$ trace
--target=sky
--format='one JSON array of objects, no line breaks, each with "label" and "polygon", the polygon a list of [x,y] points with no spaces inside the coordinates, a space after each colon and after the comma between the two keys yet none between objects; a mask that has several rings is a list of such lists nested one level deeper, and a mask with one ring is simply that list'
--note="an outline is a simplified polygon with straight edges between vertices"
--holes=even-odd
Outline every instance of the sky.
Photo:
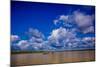
[{"label": "sky", "polygon": [[83,49],[81,50],[90,49],[94,49],[95,47],[95,7],[93,6],[81,5],[63,4],[48,3],[30,2],[16,1],[12,1],[11,4],[11,49],[14,50],[34,50],[53,50],[57,51],[58,50],[78,50]]}]

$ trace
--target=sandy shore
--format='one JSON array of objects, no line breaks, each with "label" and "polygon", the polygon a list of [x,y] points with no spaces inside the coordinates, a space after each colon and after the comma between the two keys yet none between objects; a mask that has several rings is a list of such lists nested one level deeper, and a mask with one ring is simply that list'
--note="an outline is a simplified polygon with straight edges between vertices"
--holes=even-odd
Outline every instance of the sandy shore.
[{"label": "sandy shore", "polygon": [[22,65],[20,66],[26,65],[30,65],[45,64],[50,64],[54,63],[52,64],[57,63],[62,63],[77,62],[81,62],[90,61],[94,61],[95,59],[95,51],[93,50],[86,50],[82,51],[70,51],[56,52],[41,53],[28,53],[14,54],[11,55],[11,65],[16,65],[14,66],[18,65]]}]

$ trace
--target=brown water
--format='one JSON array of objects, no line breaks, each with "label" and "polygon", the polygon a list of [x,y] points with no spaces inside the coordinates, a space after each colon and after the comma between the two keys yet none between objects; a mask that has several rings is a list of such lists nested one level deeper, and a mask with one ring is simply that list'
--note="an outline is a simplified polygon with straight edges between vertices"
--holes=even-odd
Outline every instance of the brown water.
[{"label": "brown water", "polygon": [[93,50],[88,50],[84,51],[70,51],[56,52],[50,52],[45,54],[43,53],[34,53],[20,54],[12,54],[11,57],[11,65],[29,65],[44,64],[59,63],[63,63],[67,62],[65,63],[69,62],[67,63],[72,62],[77,62],[90,61],[94,61],[95,59],[95,51]]}]

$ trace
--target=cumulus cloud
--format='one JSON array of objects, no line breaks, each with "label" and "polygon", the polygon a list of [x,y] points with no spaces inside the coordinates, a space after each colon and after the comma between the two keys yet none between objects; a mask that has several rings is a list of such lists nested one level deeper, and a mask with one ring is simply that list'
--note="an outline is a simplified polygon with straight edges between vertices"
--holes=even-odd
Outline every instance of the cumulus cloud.
[{"label": "cumulus cloud", "polygon": [[31,37],[29,40],[29,42],[35,42],[39,43],[43,42],[43,38],[41,38]]},{"label": "cumulus cloud", "polygon": [[18,42],[17,46],[19,46],[21,50],[26,50],[29,45],[28,41],[26,40],[22,40]]},{"label": "cumulus cloud", "polygon": [[69,16],[63,15],[61,15],[59,19],[60,20],[62,20],[66,22],[68,21]]},{"label": "cumulus cloud", "polygon": [[[59,49],[60,50],[64,50],[62,49],[66,50],[70,49],[71,50],[77,48],[82,48],[87,47],[94,46],[95,40],[95,38],[93,37],[83,37],[82,39],[77,37],[76,38],[76,34],[75,30],[77,29],[74,28],[70,30],[63,27],[60,27],[60,28],[52,30],[51,34],[48,38],[47,40],[43,40],[45,39],[41,37],[43,36],[40,37],[32,35],[29,39],[25,40],[21,40],[17,43],[16,44],[18,48],[19,46],[20,50],[30,50],[30,48],[33,50],[55,50]],[[39,30],[38,32],[40,32]]]},{"label": "cumulus cloud", "polygon": [[55,25],[57,25],[59,21],[60,20],[56,19],[53,21]]},{"label": "cumulus cloud", "polygon": [[83,40],[86,41],[94,41],[96,39],[93,37],[84,37]]},{"label": "cumulus cloud", "polygon": [[[61,27],[57,29],[55,29],[51,32],[51,36],[47,37],[49,38],[53,38],[52,37],[56,39],[67,38],[65,37],[70,38],[76,37],[75,36],[75,34],[73,30],[66,29],[66,28]],[[69,35],[70,35],[70,36],[69,37]]]},{"label": "cumulus cloud", "polygon": [[70,15],[61,15],[58,19],[54,20],[54,24],[57,25],[58,24],[62,24],[63,27],[68,27],[71,28],[76,26],[74,25],[77,25],[80,31],[86,34],[87,33],[94,33],[94,25],[93,27],[94,23],[94,18],[95,20],[94,15],[94,14],[91,15],[85,14],[76,10],[77,11],[75,11]]},{"label": "cumulus cloud", "polygon": [[68,20],[68,16],[64,15],[61,15],[58,19],[54,20],[54,24],[56,25],[61,22],[58,21],[62,21],[67,22]]},{"label": "cumulus cloud", "polygon": [[85,37],[81,38],[76,36],[77,35],[75,30],[77,29],[74,28],[70,30],[70,29],[63,28],[65,27],[61,27],[57,29],[54,29],[51,33],[51,34],[48,38],[48,43],[53,47],[54,47],[58,49],[60,47],[59,51],[61,49],[62,50],[63,49],[67,50],[68,48],[70,50],[78,48],[78,49],[82,48],[80,49],[85,48],[93,47],[93,46],[95,42],[94,40],[96,39],[93,37]]},{"label": "cumulus cloud", "polygon": [[61,16],[53,21],[55,25],[59,25],[60,24],[66,27],[72,27],[73,26],[72,21],[73,21],[72,16],[73,15],[59,15]]},{"label": "cumulus cloud", "polygon": [[56,29],[53,29],[50,34],[47,38],[46,40],[45,37],[43,33],[37,29],[31,28],[29,28],[28,32],[27,30],[28,38],[27,40],[21,40],[19,36],[17,35],[11,35],[11,42],[18,41],[19,41],[18,43],[14,43],[13,45],[15,44],[22,50],[29,50],[31,47],[32,51],[33,49],[36,50],[55,50],[60,49],[58,50],[66,49],[64,50],[70,49],[81,48],[94,46],[95,42],[95,38],[93,37],[86,37],[80,38],[82,37],[77,37],[77,32],[82,32],[84,34],[90,33],[94,33],[95,31],[93,23],[94,25],[94,15],[87,15],[83,13],[78,11],[74,11],[71,15],[61,15],[60,17],[55,20],[54,19],[54,23],[55,25],[59,24],[63,24],[61,26]]},{"label": "cumulus cloud", "polygon": [[41,42],[38,42],[34,41],[36,42],[31,42],[28,40],[21,40],[16,44],[20,49],[21,50],[31,50],[29,49],[36,50],[41,50],[43,47],[43,42],[39,43]]},{"label": "cumulus cloud", "polygon": [[31,36],[29,40],[29,42],[34,49],[39,50],[37,49],[42,49],[43,47],[44,38],[45,38],[43,34],[41,33],[43,32],[41,32],[37,29],[30,28],[28,32],[30,34],[28,35],[32,35]]},{"label": "cumulus cloud", "polygon": [[95,37],[85,37],[81,39],[83,40],[82,41],[84,44],[82,46],[91,48],[92,46],[94,49],[95,45]]},{"label": "cumulus cloud", "polygon": [[94,15],[87,15],[83,13],[76,11],[74,13],[74,19],[77,25],[80,29],[80,31],[86,34],[87,33],[94,33],[95,32],[93,24],[94,24]]},{"label": "cumulus cloud", "polygon": [[44,35],[38,30],[39,29],[29,28],[28,32],[27,32],[31,38],[33,36],[37,38],[44,38]]},{"label": "cumulus cloud", "polygon": [[[30,48],[35,50],[39,50],[43,48],[43,42],[44,42],[44,35],[42,34],[42,32],[39,31],[38,29],[34,29],[34,28],[29,28],[28,32],[27,32],[29,38],[25,40],[23,40],[19,38],[19,36],[16,35],[13,35],[11,36],[11,42],[16,41],[18,40],[18,42],[14,42],[14,43],[12,43],[12,49],[14,45],[16,47],[17,46],[18,47],[20,48],[20,50],[29,50]],[[19,40],[20,39],[20,40]],[[16,46],[15,45],[16,45]]]},{"label": "cumulus cloud", "polygon": [[86,33],[84,34],[89,33],[95,33],[95,29],[94,26],[90,26],[88,27],[83,29],[83,33]]},{"label": "cumulus cloud", "polygon": [[40,39],[36,39],[35,37],[35,40],[32,40],[32,37],[29,41],[29,43],[31,46],[32,47],[36,50],[42,49],[43,48],[43,44],[44,40]]},{"label": "cumulus cloud", "polygon": [[74,19],[76,23],[79,27],[87,27],[93,25],[94,17],[94,15],[87,15],[78,11],[75,11],[74,14]]},{"label": "cumulus cloud", "polygon": [[59,46],[63,48],[64,47],[69,47],[75,45],[72,43],[78,42],[79,41],[77,37],[76,38],[76,34],[72,31],[74,30],[67,30],[66,28],[60,27],[60,28],[53,30],[51,34],[48,38],[48,40],[50,44],[55,46]]},{"label": "cumulus cloud", "polygon": [[66,34],[66,29],[62,28],[58,28],[60,29],[56,29],[52,31],[51,36],[48,37],[49,42],[52,44],[54,44],[58,46],[61,46],[61,44],[59,44],[59,39],[65,38]]},{"label": "cumulus cloud", "polygon": [[64,28],[60,27],[59,29],[54,29],[51,34],[51,36],[49,36],[49,38],[54,37],[52,38],[59,39],[62,35],[62,38],[66,36],[66,31],[68,31]]},{"label": "cumulus cloud", "polygon": [[20,40],[20,37],[17,35],[11,35],[11,42],[14,42]]}]

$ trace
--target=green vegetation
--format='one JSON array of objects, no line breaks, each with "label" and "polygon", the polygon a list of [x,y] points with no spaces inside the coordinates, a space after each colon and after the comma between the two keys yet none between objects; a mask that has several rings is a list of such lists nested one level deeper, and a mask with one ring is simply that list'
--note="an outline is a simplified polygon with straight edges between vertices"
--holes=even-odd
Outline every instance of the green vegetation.
[{"label": "green vegetation", "polygon": [[[62,51],[11,51],[11,54],[20,54],[33,53],[44,53],[45,54],[51,52],[64,52]],[[89,49],[85,50],[64,50],[67,51],[84,51],[93,50],[95,49]]]},{"label": "green vegetation", "polygon": [[48,53],[48,51],[12,51],[11,54],[21,54],[24,53],[22,54],[29,53]]}]

